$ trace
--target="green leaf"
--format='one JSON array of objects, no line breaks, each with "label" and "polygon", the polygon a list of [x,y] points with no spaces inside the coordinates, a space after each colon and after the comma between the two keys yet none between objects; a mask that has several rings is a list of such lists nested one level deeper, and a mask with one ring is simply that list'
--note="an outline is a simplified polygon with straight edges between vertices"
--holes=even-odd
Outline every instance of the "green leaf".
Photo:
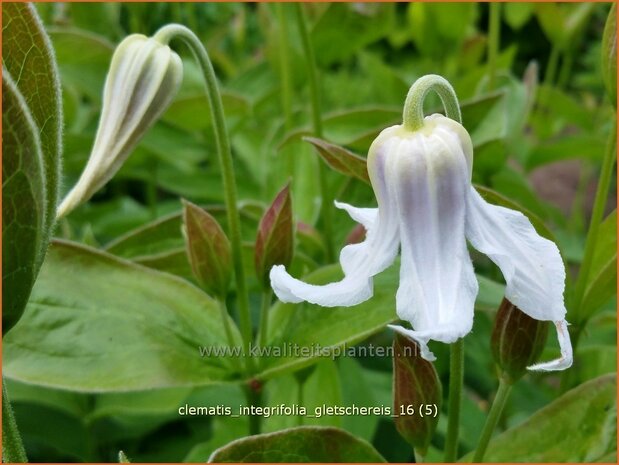
[{"label": "green leaf", "polygon": [[56,53],[56,57],[63,84],[78,90],[90,98],[93,102],[100,103],[105,79],[114,49],[114,44],[104,37],[90,32],[78,29],[70,29],[48,28]]},{"label": "green leaf", "polygon": [[2,221],[2,285],[5,290],[2,294],[2,323],[3,334],[14,326],[20,318],[24,310],[44,256],[47,240],[45,229],[47,203],[44,173],[44,163],[37,128],[24,99],[7,70],[3,68],[2,89],[2,177],[3,183],[2,194],[3,198]]},{"label": "green leaf", "polygon": [[[74,243],[59,241],[53,243],[33,291],[28,307],[20,324],[5,338],[3,371],[7,377],[23,382],[83,392],[120,392],[169,387],[198,386],[233,380],[233,360],[223,356],[201,357],[198,346],[221,347],[226,346],[226,338],[217,303],[191,284],[170,275],[141,267],[107,254]],[[240,341],[238,331],[235,336]]]},{"label": "green leaf", "polygon": [[2,54],[3,65],[15,80],[16,87],[22,95],[31,114],[38,133],[43,160],[46,193],[45,218],[43,225],[44,248],[54,226],[60,186],[62,151],[62,129],[63,125],[62,102],[59,77],[53,48],[33,5],[24,3],[8,3],[2,7],[2,21],[3,25],[2,36],[3,43]]},{"label": "green leaf", "polygon": [[317,427],[306,426],[284,430],[279,432],[252,436],[237,440],[215,451],[208,462],[227,463],[231,462],[246,463],[316,462],[345,463],[356,462],[360,463],[377,462],[385,462],[384,458],[366,441],[359,439],[340,429],[331,427]]},{"label": "green leaf", "polygon": [[597,161],[602,159],[605,148],[605,143],[603,138],[598,135],[590,134],[581,134],[565,136],[555,140],[541,143],[532,149],[527,160],[526,169],[531,170],[542,165],[563,160],[576,158],[593,160]]},{"label": "green leaf", "polygon": [[221,298],[225,298],[232,273],[232,262],[230,242],[216,219],[203,209],[188,201],[183,201],[183,224],[187,254],[195,277],[203,287]]},{"label": "green leaf", "polygon": [[[486,462],[570,462],[574,463],[593,462],[616,450],[616,374],[612,373],[587,382],[573,389],[534,414],[525,422],[495,437],[490,443],[484,458]],[[467,462],[468,456],[461,459]]]},{"label": "green leaf", "polygon": [[357,5],[342,3],[331,3],[322,14],[312,29],[311,34],[314,50],[318,51],[316,58],[320,66],[327,66],[339,61],[345,60],[351,57],[355,52],[380,39],[389,33],[393,27],[395,7],[392,3]]},{"label": "green leaf", "polygon": [[617,213],[615,209],[602,223],[598,231],[598,237],[596,242],[596,246],[581,307],[587,318],[608,301],[616,292],[617,268]]},{"label": "green leaf", "polygon": [[293,256],[294,226],[289,183],[277,195],[262,217],[259,224],[255,244],[255,268],[258,279],[265,289],[270,289],[269,273],[273,266],[278,265],[289,266]]},{"label": "green leaf", "polygon": [[510,27],[515,30],[521,29],[529,20],[533,12],[533,4],[529,3],[506,3],[503,5],[504,11],[504,16],[505,20]]},{"label": "green leaf", "polygon": [[[389,405],[391,402],[391,388],[387,389],[388,393],[386,402],[383,403],[376,398],[375,389],[371,383],[368,375],[370,371],[363,368],[359,362],[353,357],[342,357],[338,359],[339,377],[342,381],[341,383],[342,393],[342,406],[349,406],[355,405],[360,406],[372,407],[380,405]],[[342,417],[342,427],[354,435],[369,441],[372,441],[381,417],[374,415],[364,415],[362,416],[346,416]],[[383,373],[390,378],[390,373]]]},{"label": "green leaf", "polygon": [[370,183],[366,159],[349,151],[344,148],[313,137],[305,137],[304,140],[310,142],[316,149],[318,153],[331,168],[345,175],[354,177],[366,183]]}]

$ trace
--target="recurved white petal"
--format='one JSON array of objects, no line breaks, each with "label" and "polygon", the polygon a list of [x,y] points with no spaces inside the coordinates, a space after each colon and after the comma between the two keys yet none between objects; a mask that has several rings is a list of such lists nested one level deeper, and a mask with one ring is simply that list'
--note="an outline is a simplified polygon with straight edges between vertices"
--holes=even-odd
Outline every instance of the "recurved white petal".
[{"label": "recurved white petal", "polygon": [[458,124],[443,117],[432,117],[432,123],[441,126],[441,130],[421,131],[404,135],[397,159],[397,198],[400,221],[401,251],[401,263],[400,284],[396,298],[398,316],[412,324],[413,330],[395,329],[419,343],[423,357],[432,360],[433,356],[427,347],[427,341],[432,340],[451,343],[467,334],[472,328],[474,303],[478,287],[466,246],[464,231],[466,204],[466,194],[470,181],[467,155],[457,132],[451,130],[448,125]]},{"label": "recurved white petal", "polygon": [[531,223],[522,213],[506,208],[487,203],[472,186],[467,196],[466,234],[473,247],[485,254],[500,268],[506,281],[505,297],[524,312],[533,318],[544,321],[553,321],[556,326],[561,347],[562,357],[555,361],[536,365],[531,369],[546,370],[564,369],[572,364],[572,352],[565,317],[566,311],[563,298],[565,283],[565,268],[558,249],[553,242],[538,235]]},{"label": "recurved white petal", "polygon": [[381,272],[393,262],[397,253],[399,241],[398,219],[393,182],[395,164],[389,162],[393,157],[394,143],[399,140],[391,136],[394,128],[388,128],[373,142],[368,159],[369,173],[378,203],[378,209],[362,209],[343,204],[337,205],[345,210],[356,220],[362,223],[367,229],[366,240],[361,243],[349,245],[343,248],[340,254],[340,263],[344,272],[344,278],[340,281],[321,286],[309,284],[292,277],[281,264],[273,267],[270,274],[272,288],[282,302],[297,302],[306,301],[327,307],[356,305],[370,298],[373,293],[373,276]]},{"label": "recurved white petal", "polygon": [[334,203],[337,208],[345,210],[353,220],[363,225],[366,230],[368,230],[373,226],[376,221],[378,217],[378,208],[363,208],[355,207],[345,203],[335,201]]}]

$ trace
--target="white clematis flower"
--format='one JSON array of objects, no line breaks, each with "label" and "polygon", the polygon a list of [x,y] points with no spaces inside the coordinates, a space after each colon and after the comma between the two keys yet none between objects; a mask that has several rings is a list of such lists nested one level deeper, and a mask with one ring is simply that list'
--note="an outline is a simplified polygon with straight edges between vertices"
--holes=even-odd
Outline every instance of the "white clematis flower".
[{"label": "white clematis flower", "polygon": [[138,34],[132,34],[123,40],[114,52],[104,88],[102,110],[93,148],[88,162],[77,183],[61,202],[57,212],[57,218],[65,216],[80,204],[89,200],[92,195],[110,180],[120,168],[144,134],[156,121],[171,103],[181,84],[183,73],[181,58],[166,45],[153,38]]},{"label": "white clematis flower", "polygon": [[402,124],[385,129],[372,144],[367,158],[368,170],[379,208],[359,208],[336,202],[337,207],[346,210],[353,219],[365,226],[367,233],[365,242],[344,247],[339,257],[345,276],[341,281],[321,286],[308,284],[290,276],[282,265],[273,266],[270,274],[272,287],[282,302],[306,301],[326,307],[356,305],[370,298],[373,292],[373,277],[392,264],[400,247],[401,253],[400,283],[396,298],[397,315],[412,324],[413,330],[398,326],[390,326],[419,344],[423,358],[435,360],[426,343],[431,340],[452,343],[471,331],[478,285],[467,248],[466,240],[498,265],[506,279],[505,297],[532,318],[555,322],[562,358],[528,368],[540,370],[560,370],[571,366],[572,352],[565,316],[566,311],[563,301],[565,270],[556,244],[538,235],[528,219],[519,212],[487,203],[471,185],[473,150],[469,134],[459,123],[436,113],[424,119],[422,127],[414,131]]}]

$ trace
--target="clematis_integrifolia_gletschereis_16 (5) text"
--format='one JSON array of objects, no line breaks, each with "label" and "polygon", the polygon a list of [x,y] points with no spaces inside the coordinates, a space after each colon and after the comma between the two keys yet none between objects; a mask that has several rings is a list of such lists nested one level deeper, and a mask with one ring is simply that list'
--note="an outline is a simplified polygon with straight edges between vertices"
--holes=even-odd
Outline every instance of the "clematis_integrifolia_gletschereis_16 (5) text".
[{"label": "clematis_integrifolia_gletschereis_16 (5) text", "polygon": [[[340,261],[344,274],[343,280],[321,286],[308,284],[290,276],[282,265],[273,266],[270,273],[272,288],[281,301],[294,303],[305,301],[327,307],[357,305],[373,296],[373,276],[391,266],[400,250],[401,260],[400,279],[396,297],[396,311],[400,319],[410,323],[412,330],[395,324],[389,327],[419,343],[422,358],[435,359],[427,344],[430,340],[453,343],[471,331],[478,285],[467,248],[467,239],[474,248],[488,256],[500,269],[506,281],[505,297],[531,318],[554,322],[562,355],[555,360],[529,366],[531,370],[553,371],[568,368],[572,362],[572,349],[567,327],[564,299],[565,268],[558,249],[554,243],[538,235],[527,217],[517,211],[487,203],[472,186],[473,147],[469,134],[459,122],[460,112],[453,88],[443,77],[428,75],[417,80],[410,90],[405,104],[403,123],[383,130],[370,147],[366,163],[379,208],[359,208],[336,202],[337,206],[367,229],[365,242],[345,246],[340,253]],[[435,114],[423,117],[423,102],[430,89],[438,92],[448,115]]]}]

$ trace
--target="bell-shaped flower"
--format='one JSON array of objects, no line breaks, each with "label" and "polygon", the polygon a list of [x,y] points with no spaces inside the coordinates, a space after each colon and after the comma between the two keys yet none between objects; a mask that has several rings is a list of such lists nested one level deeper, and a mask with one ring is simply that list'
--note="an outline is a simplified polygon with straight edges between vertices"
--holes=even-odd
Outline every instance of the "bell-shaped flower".
[{"label": "bell-shaped flower", "polygon": [[86,201],[114,176],[144,134],[167,108],[176,94],[182,81],[183,71],[181,59],[170,47],[153,38],[138,34],[133,34],[124,39],[115,50],[104,87],[102,110],[93,148],[88,162],[77,183],[61,202],[57,212],[57,217],[63,217],[80,204]]},{"label": "bell-shaped flower", "polygon": [[505,297],[532,318],[555,322],[561,351],[559,359],[528,368],[540,370],[559,370],[571,366],[572,353],[565,315],[563,297],[565,274],[564,266],[556,245],[538,235],[528,219],[520,212],[487,203],[471,185],[473,150],[469,134],[458,122],[437,114],[425,118],[420,129],[412,130],[403,125],[386,128],[372,144],[367,158],[368,170],[379,208],[358,208],[342,203],[335,204],[367,229],[365,242],[345,246],[340,253],[340,262],[345,276],[341,281],[321,286],[308,284],[290,276],[282,265],[273,266],[270,275],[273,289],[282,302],[309,302],[323,306],[351,306],[369,299],[373,292],[373,276],[389,267],[401,249],[400,282],[396,297],[397,316],[411,324],[413,329],[396,326],[391,327],[418,343],[423,357],[431,361],[435,358],[426,345],[431,340],[452,343],[471,331],[478,285],[467,248],[467,240],[499,266],[506,280]]}]

